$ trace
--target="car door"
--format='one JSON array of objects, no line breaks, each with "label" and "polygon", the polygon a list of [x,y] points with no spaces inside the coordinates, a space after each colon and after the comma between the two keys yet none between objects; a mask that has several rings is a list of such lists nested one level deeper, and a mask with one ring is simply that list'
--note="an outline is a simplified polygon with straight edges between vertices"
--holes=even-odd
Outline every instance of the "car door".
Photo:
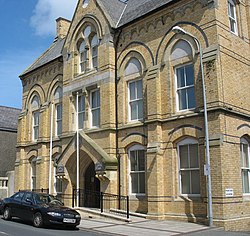
[{"label": "car door", "polygon": [[11,209],[11,214],[12,216],[16,216],[19,217],[21,213],[20,211],[21,207],[22,199],[24,195],[24,192],[19,192],[12,196],[10,203],[9,201],[9,205]]},{"label": "car door", "polygon": [[22,218],[21,216],[21,218],[25,220],[32,220],[33,216],[34,206],[33,193],[31,192],[26,192],[23,198],[22,199],[21,209],[20,210]]}]

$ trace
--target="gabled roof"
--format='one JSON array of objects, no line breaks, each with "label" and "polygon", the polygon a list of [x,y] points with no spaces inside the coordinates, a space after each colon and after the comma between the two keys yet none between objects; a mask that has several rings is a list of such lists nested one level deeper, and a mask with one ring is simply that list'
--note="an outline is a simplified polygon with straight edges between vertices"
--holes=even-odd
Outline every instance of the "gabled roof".
[{"label": "gabled roof", "polygon": [[[149,13],[158,9],[169,3],[177,1],[178,0],[97,0],[100,7],[103,11],[112,28],[116,29],[121,27],[131,22],[144,16]],[[19,76],[21,77],[30,72],[62,56],[62,51],[65,39],[58,39],[54,41],[47,51],[46,51],[30,66]]]},{"label": "gabled roof", "polygon": [[21,111],[20,109],[8,107],[2,106],[0,106],[0,130],[4,130],[15,131],[17,130],[18,117]]},{"label": "gabled roof", "polygon": [[142,17],[147,14],[159,8],[160,8],[169,3],[174,2],[174,0],[121,0],[98,0],[98,1],[100,5],[103,9],[110,23],[113,28],[118,28],[127,24],[137,19]]},{"label": "gabled roof", "polygon": [[22,76],[28,73],[29,72],[33,71],[35,69],[39,68],[39,67],[44,65],[62,56],[62,50],[64,43],[65,39],[62,39],[58,38],[58,39],[54,41],[52,45],[31,65],[19,76]]}]

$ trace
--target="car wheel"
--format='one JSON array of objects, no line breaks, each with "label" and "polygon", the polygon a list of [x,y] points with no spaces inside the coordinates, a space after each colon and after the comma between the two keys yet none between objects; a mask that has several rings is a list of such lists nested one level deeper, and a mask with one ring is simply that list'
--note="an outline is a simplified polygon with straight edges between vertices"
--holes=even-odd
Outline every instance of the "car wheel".
[{"label": "car wheel", "polygon": [[33,218],[33,225],[38,228],[42,227],[43,225],[43,221],[41,213],[37,212],[37,214],[36,212]]},{"label": "car wheel", "polygon": [[11,218],[11,209],[9,207],[5,207],[3,214],[3,219],[7,220],[11,220],[12,216]]}]

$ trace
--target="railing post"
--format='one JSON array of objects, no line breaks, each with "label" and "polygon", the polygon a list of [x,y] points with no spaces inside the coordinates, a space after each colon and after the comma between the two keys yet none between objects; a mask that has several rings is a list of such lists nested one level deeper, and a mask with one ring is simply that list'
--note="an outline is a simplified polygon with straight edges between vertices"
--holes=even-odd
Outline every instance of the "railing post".
[{"label": "railing post", "polygon": [[101,192],[100,195],[100,202],[101,214],[103,211],[103,192]]},{"label": "railing post", "polygon": [[78,207],[82,206],[81,205],[81,189],[79,189],[79,194],[78,192],[79,196],[79,206]]},{"label": "railing post", "polygon": [[127,198],[127,219],[129,219],[129,196],[125,197]]},{"label": "railing post", "polygon": [[74,209],[74,205],[75,195],[75,189],[73,189],[72,196],[72,206]]}]

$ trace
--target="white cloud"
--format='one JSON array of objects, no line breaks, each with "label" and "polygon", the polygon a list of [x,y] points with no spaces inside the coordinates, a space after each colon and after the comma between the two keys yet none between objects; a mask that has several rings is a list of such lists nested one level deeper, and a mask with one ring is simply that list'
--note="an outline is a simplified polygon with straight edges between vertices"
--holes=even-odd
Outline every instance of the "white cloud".
[{"label": "white cloud", "polygon": [[35,29],[35,33],[40,36],[42,36],[55,35],[55,31],[56,27],[55,21],[58,17],[62,17],[71,20],[77,3],[79,1],[75,0],[38,0],[32,16],[30,20],[31,26]]}]

